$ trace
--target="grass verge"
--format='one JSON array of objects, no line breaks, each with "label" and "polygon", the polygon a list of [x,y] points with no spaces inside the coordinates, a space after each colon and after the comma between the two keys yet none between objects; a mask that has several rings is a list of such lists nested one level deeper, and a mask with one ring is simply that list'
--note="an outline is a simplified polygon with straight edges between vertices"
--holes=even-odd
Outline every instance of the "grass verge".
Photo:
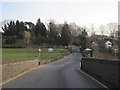
[{"label": "grass verge", "polygon": [[40,51],[42,52],[38,53],[38,48],[33,48],[35,49],[31,48],[3,48],[2,51],[2,64],[16,62],[27,60],[31,60],[37,58],[41,59],[42,60],[54,58],[58,56],[60,56],[65,54],[69,51],[66,49],[56,49],[58,48],[53,49],[53,52],[52,53],[48,53],[47,48],[40,49],[42,50]]}]

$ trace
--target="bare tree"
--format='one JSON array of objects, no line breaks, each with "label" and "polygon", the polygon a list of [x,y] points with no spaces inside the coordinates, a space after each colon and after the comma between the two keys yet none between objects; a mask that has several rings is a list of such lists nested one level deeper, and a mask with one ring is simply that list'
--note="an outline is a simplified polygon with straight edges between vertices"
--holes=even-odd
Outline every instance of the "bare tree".
[{"label": "bare tree", "polygon": [[118,59],[120,59],[120,25],[118,25]]},{"label": "bare tree", "polygon": [[99,28],[101,32],[101,35],[105,35],[104,34],[106,30],[105,26],[103,25],[102,24]]},{"label": "bare tree", "polygon": [[95,41],[96,37],[95,39],[96,35],[95,28],[94,24],[91,24],[90,28],[91,32],[91,40],[94,41]]},{"label": "bare tree", "polygon": [[118,27],[117,23],[110,23],[108,24],[107,25],[108,31],[110,31],[110,35],[112,39],[113,40],[115,36],[115,34],[118,29],[117,27]]},{"label": "bare tree", "polygon": [[94,24],[91,24],[91,35],[94,35],[95,33],[95,28]]},{"label": "bare tree", "polygon": [[75,23],[71,23],[69,24],[71,33],[73,36],[78,36],[81,32],[81,27],[75,24]]},{"label": "bare tree", "polygon": [[30,39],[31,35],[29,31],[24,31],[23,36],[24,34],[24,40],[27,45],[29,44]]},{"label": "bare tree", "polygon": [[106,26],[102,25],[99,27],[99,28],[101,32],[102,38],[103,41],[104,37],[106,30]]}]

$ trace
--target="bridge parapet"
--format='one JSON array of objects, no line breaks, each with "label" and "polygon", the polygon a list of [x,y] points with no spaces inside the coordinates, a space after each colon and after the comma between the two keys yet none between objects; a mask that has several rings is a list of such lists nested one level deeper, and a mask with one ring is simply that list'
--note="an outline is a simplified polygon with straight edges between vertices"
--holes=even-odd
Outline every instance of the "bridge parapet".
[{"label": "bridge parapet", "polygon": [[81,61],[81,69],[88,74],[95,78],[99,81],[101,82],[107,86],[111,88],[117,88],[119,87],[120,77],[120,70],[119,72],[120,68],[120,60],[112,60],[108,59],[110,60],[95,58],[87,58],[83,57]]}]

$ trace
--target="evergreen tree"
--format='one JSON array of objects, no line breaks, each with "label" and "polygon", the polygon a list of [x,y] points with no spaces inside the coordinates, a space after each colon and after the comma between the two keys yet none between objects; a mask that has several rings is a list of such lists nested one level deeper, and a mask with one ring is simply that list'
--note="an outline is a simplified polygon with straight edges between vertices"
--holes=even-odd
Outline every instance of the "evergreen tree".
[{"label": "evergreen tree", "polygon": [[16,24],[16,35],[19,36],[20,28],[20,23],[17,19]]},{"label": "evergreen tree", "polygon": [[62,29],[61,36],[61,41],[62,45],[66,46],[71,44],[71,33],[69,27],[70,26],[66,23],[65,23]]},{"label": "evergreen tree", "polygon": [[86,48],[87,36],[87,32],[84,28],[81,33],[81,34],[78,35],[78,37],[80,41],[80,45],[82,50],[84,50]]},{"label": "evergreen tree", "polygon": [[20,28],[19,32],[19,36],[17,37],[22,38],[24,37],[23,33],[25,32],[23,31],[27,31],[27,27],[26,27],[24,22],[20,22],[19,26]]},{"label": "evergreen tree", "polygon": [[36,24],[35,29],[36,37],[40,38],[41,37],[46,37],[47,33],[47,31],[45,25],[39,20],[41,19],[38,19]]},{"label": "evergreen tree", "polygon": [[58,43],[57,38],[58,40],[58,36],[57,27],[54,22],[50,22],[48,27],[49,27],[48,37],[49,39],[49,43],[53,45]]},{"label": "evergreen tree", "polygon": [[15,36],[16,34],[15,25],[14,21],[9,21],[11,22],[6,24],[8,25],[5,25],[1,28],[4,30],[4,34],[2,35],[7,36]]},{"label": "evergreen tree", "polygon": [[37,45],[38,44],[46,42],[47,32],[45,25],[40,21],[40,17],[37,21],[35,28],[35,33]]}]

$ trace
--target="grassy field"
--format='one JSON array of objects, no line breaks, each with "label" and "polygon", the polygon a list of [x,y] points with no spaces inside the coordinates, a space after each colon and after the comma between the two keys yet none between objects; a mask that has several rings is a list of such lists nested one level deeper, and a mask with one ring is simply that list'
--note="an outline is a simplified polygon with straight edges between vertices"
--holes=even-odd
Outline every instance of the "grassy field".
[{"label": "grassy field", "polygon": [[3,48],[2,51],[2,62],[3,64],[6,63],[16,62],[26,60],[37,58],[40,58],[41,60],[53,58],[64,54],[67,53],[67,50],[63,49],[54,49],[52,53],[48,53],[47,48],[41,49],[41,53],[39,55],[38,50],[36,47],[35,49],[31,48]]}]

